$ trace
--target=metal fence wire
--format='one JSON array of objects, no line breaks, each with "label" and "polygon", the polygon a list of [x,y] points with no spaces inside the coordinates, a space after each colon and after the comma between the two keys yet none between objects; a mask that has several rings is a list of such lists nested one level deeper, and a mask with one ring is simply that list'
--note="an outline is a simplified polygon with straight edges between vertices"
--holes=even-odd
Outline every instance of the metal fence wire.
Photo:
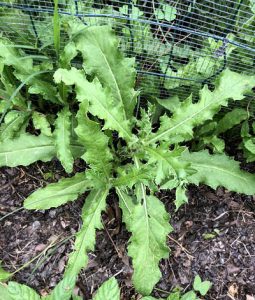
[{"label": "metal fence wire", "polygon": [[[204,83],[211,84],[223,70],[227,67],[234,71],[250,74],[255,74],[255,0],[126,0],[59,0],[59,12],[61,16],[75,16],[86,25],[110,24],[120,37],[121,42],[120,46],[127,55],[136,57],[138,74],[138,86],[147,93],[166,98],[174,92],[184,98],[192,92],[196,94]],[[54,10],[54,0],[5,0],[0,3],[0,28],[1,34],[8,37],[21,45],[31,45],[38,48],[43,48],[52,43],[52,17]]]}]

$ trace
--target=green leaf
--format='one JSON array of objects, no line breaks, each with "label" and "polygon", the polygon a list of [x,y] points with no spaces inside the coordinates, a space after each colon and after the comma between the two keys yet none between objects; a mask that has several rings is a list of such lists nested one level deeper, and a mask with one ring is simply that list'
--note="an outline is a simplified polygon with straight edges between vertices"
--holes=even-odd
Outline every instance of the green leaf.
[{"label": "green leaf", "polygon": [[86,151],[82,158],[90,165],[92,169],[103,173],[108,178],[111,168],[110,162],[112,159],[112,155],[110,151],[108,146],[108,142],[109,138],[104,134],[99,123],[93,121],[89,119],[87,115],[88,111],[88,104],[85,100],[84,102],[80,103],[79,110],[76,116],[77,122],[78,120],[78,125],[75,130],[76,133],[79,138],[80,142],[85,146]]},{"label": "green leaf", "polygon": [[72,172],[74,160],[72,155],[70,142],[71,128],[71,123],[70,121],[71,113],[67,107],[65,107],[56,115],[58,116],[55,122],[55,130],[53,134],[56,147],[57,155],[58,158],[61,162],[67,173],[68,173]]},{"label": "green leaf", "polygon": [[182,156],[183,161],[190,163],[192,168],[198,172],[188,176],[187,180],[191,183],[198,185],[202,183],[206,184],[215,189],[219,186],[222,186],[228,189],[228,190],[246,194],[251,195],[255,194],[255,175],[244,171],[240,170],[239,163],[224,154],[218,154],[210,155],[207,151],[203,151],[190,153],[187,151],[185,151]]},{"label": "green leaf", "polygon": [[171,292],[171,293],[166,300],[180,300],[181,295],[180,292],[181,291],[173,291],[175,292]]},{"label": "green leaf", "polygon": [[57,58],[59,57],[60,45],[60,21],[58,9],[58,0],[54,0],[54,7],[53,24],[53,30],[54,42],[54,46]]},{"label": "green leaf", "polygon": [[164,20],[163,19],[170,22],[176,19],[176,17],[177,11],[175,7],[168,4],[163,4],[161,8],[156,9],[155,13],[156,17],[160,20]]},{"label": "green leaf", "polygon": [[194,290],[199,292],[202,296],[205,296],[211,287],[212,285],[213,284],[209,281],[203,281],[203,283],[199,275],[196,275],[195,278],[193,285]]},{"label": "green leaf", "polygon": [[149,163],[156,163],[156,168],[155,180],[156,184],[160,184],[165,185],[170,180],[177,179],[177,183],[180,179],[184,179],[190,172],[188,163],[181,160],[180,157],[185,148],[180,148],[176,150],[170,151],[165,149],[164,146],[153,148],[146,147],[145,149],[150,155]]},{"label": "green leaf", "polygon": [[0,262],[0,281],[4,281],[8,279],[12,276],[12,273],[10,273],[4,270],[1,266],[1,260]]},{"label": "green leaf", "polygon": [[82,300],[84,299],[80,296],[74,295],[73,293],[72,298],[72,300]]},{"label": "green leaf", "polygon": [[13,299],[10,295],[8,291],[8,286],[3,284],[0,282],[0,294],[2,298],[2,300],[13,300]]},{"label": "green leaf", "polygon": [[11,298],[15,300],[40,300],[40,296],[31,288],[25,285],[17,283],[18,282],[9,282],[8,285],[8,292]]},{"label": "green leaf", "polygon": [[137,94],[134,90],[134,85],[136,76],[136,72],[134,66],[135,60],[132,58],[124,58],[118,47],[119,41],[113,31],[109,26],[97,26],[86,28],[76,39],[77,49],[82,53],[83,59],[83,66],[86,72],[97,77],[103,86],[109,88],[113,96],[113,104],[119,106],[119,112],[123,117],[124,120],[130,119],[133,115],[133,113],[136,103],[136,96]]},{"label": "green leaf", "polygon": [[176,210],[177,211],[180,207],[181,206],[184,204],[188,203],[188,198],[186,194],[186,189],[184,185],[179,185],[176,189],[176,200],[173,202],[175,202]]},{"label": "green leaf", "polygon": [[246,139],[248,140],[244,141],[244,145],[247,150],[253,154],[255,154],[255,139]]},{"label": "green leaf", "polygon": [[241,137],[244,138],[250,138],[251,136],[249,132],[249,125],[248,121],[244,121],[246,122],[243,122],[241,129]]},{"label": "green leaf", "polygon": [[35,111],[32,115],[33,124],[35,128],[36,129],[40,130],[43,135],[48,136],[52,136],[52,134],[49,122],[48,123],[47,117],[43,114]]},{"label": "green leaf", "polygon": [[27,209],[48,209],[53,207],[57,207],[70,201],[75,200],[78,196],[91,188],[92,184],[87,178],[85,173],[77,173],[76,175],[70,178],[65,178],[56,183],[52,183],[43,188],[39,189],[31,194],[24,202],[24,207]]},{"label": "green leaf", "polygon": [[71,70],[59,69],[55,72],[54,77],[55,81],[59,84],[62,80],[66,85],[76,85],[76,90],[77,98],[81,103],[85,100],[89,100],[89,107],[88,109],[91,114],[105,120],[105,123],[103,129],[109,129],[118,131],[120,136],[128,140],[132,140],[132,135],[129,122],[124,116],[121,103],[115,103],[112,97],[112,94],[109,88],[103,88],[97,78],[90,82],[87,80],[83,71],[79,71],[75,68],[71,68]]},{"label": "green leaf", "polygon": [[[42,95],[45,99],[50,101],[54,103],[59,103],[59,100],[57,96],[57,90],[55,86],[51,84],[52,79],[52,75],[50,75],[52,66],[50,65],[33,65],[33,56],[26,55],[21,49],[17,49],[14,44],[7,40],[0,39],[0,54],[1,60],[4,65],[11,66],[15,69],[14,74],[16,78],[23,82],[28,80],[27,84],[29,87],[28,91],[32,94]],[[40,74],[42,70],[42,74]]]},{"label": "green leaf", "polygon": [[118,286],[117,279],[116,281],[115,277],[113,277],[111,278],[102,284],[102,285],[98,290],[95,296],[94,298],[93,296],[93,300],[120,300],[120,290]]},{"label": "green leaf", "polygon": [[[142,11],[137,7],[134,5],[132,5],[131,10],[130,18],[131,17],[133,19],[137,19],[142,16],[143,16],[143,11]],[[123,6],[119,8],[119,10],[122,14],[127,15],[129,14],[129,6],[127,5],[123,5]]]},{"label": "green leaf", "polygon": [[[52,73],[48,80],[47,79],[47,78],[44,73],[44,75],[42,76],[34,76],[34,78],[33,79],[29,81],[28,85],[30,85],[28,91],[30,94],[41,95],[45,99],[53,103],[59,104],[61,102],[60,101],[57,96],[57,87],[49,83],[49,81],[52,82]],[[27,77],[23,76],[17,76],[20,80],[24,81]],[[51,73],[51,71],[48,72]]]},{"label": "green leaf", "polygon": [[202,235],[205,240],[207,240],[212,239],[216,237],[216,233],[205,233]]},{"label": "green leaf", "polygon": [[67,266],[65,273],[65,276],[69,276],[74,274],[78,274],[83,267],[85,267],[88,261],[88,257],[87,253],[94,250],[96,229],[102,229],[101,216],[102,211],[106,208],[106,198],[108,194],[108,189],[92,190],[86,199],[86,200],[82,210],[82,218],[83,224],[79,232],[77,233],[74,247],[74,251],[70,254]]},{"label": "green leaf", "polygon": [[0,140],[3,141],[7,139],[12,139],[13,137],[18,135],[19,132],[20,134],[23,125],[25,124],[28,119],[29,115],[29,113],[20,112],[16,111],[10,111],[5,117],[5,121],[0,127]]},{"label": "green leaf", "polygon": [[156,101],[162,106],[168,110],[172,112],[176,110],[177,108],[181,106],[181,103],[179,97],[176,95],[169,98],[165,99],[156,98]]},{"label": "green leaf", "polygon": [[76,277],[75,275],[65,276],[64,277],[54,288],[51,294],[41,299],[50,300],[70,300],[73,290],[75,286],[76,281]]},{"label": "green leaf", "polygon": [[230,129],[239,124],[244,120],[247,119],[247,111],[241,108],[236,108],[231,111],[225,114],[223,118],[219,121],[216,129],[215,134],[218,135]]},{"label": "green leaf", "polygon": [[145,183],[149,180],[153,180],[153,175],[151,171],[151,167],[146,165],[141,166],[139,169],[135,168],[131,165],[127,164],[127,165],[118,168],[117,171],[119,175],[115,180],[114,178],[113,185],[116,186],[127,186],[131,188],[137,183]]},{"label": "green leaf", "polygon": [[122,191],[118,190],[120,202],[120,206],[123,212],[123,217],[128,230],[132,233],[129,243],[128,249],[128,253],[132,258],[132,262],[134,270],[133,277],[132,277],[134,285],[138,292],[144,295],[149,295],[155,285],[161,277],[161,273],[158,266],[159,262],[162,258],[167,258],[169,254],[169,250],[166,244],[166,237],[172,229],[169,223],[169,216],[165,209],[163,204],[155,197],[146,195],[144,186],[142,184],[143,199],[143,203],[133,204],[131,198]]},{"label": "green leaf", "polygon": [[190,291],[186,293],[181,297],[181,300],[196,300],[197,299],[196,295],[194,291]]},{"label": "green leaf", "polygon": [[202,138],[202,139],[204,143],[205,144],[209,145],[211,144],[213,148],[216,152],[222,153],[223,152],[225,147],[225,143],[224,140],[221,139],[216,136],[212,135],[214,136],[206,137]]},{"label": "green leaf", "polygon": [[55,155],[55,147],[52,139],[43,135],[36,136],[28,134],[23,134],[18,137],[12,140],[6,140],[0,143],[0,166],[5,166],[14,167],[20,165],[26,166],[34,162],[39,160],[44,161],[50,161]]},{"label": "green leaf", "polygon": [[250,91],[255,85],[255,76],[250,76],[233,72],[227,69],[222,72],[220,77],[216,84],[214,91],[210,91],[206,85],[200,92],[199,101],[195,103],[192,103],[192,97],[187,98],[176,110],[171,118],[165,115],[161,117],[161,122],[159,130],[155,133],[151,134],[150,138],[146,139],[146,144],[154,143],[158,141],[166,141],[170,143],[176,143],[191,139],[193,135],[193,127],[203,124],[204,121],[211,119],[219,110],[221,106],[227,106],[229,99],[237,100],[241,100],[245,98],[245,93]]},{"label": "green leaf", "polygon": [[64,68],[68,68],[72,59],[74,59],[77,55],[78,53],[76,49],[75,43],[72,41],[65,46],[63,51],[62,52],[60,56],[61,67]]}]

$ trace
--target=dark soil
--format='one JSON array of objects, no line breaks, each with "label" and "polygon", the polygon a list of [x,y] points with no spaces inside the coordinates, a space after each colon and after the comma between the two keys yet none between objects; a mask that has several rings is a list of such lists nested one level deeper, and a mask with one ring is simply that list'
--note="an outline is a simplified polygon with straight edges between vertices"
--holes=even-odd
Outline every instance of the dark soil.
[{"label": "dark soil", "polygon": [[[172,252],[170,259],[161,261],[162,279],[153,291],[155,296],[165,297],[169,291],[178,285],[187,290],[191,288],[194,277],[198,274],[204,279],[212,281],[213,285],[206,299],[250,299],[246,296],[255,296],[255,201],[253,197],[243,196],[220,189],[216,192],[205,186],[198,187],[190,186],[189,193],[189,204],[182,208],[175,214],[173,205],[174,193],[167,193],[158,195],[164,203],[167,209],[172,215],[171,223],[175,229],[174,233],[170,235],[168,242]],[[28,285],[34,288],[43,295],[47,294],[61,278],[68,254],[71,250],[74,239],[73,234],[78,230],[81,223],[79,215],[85,196],[81,197],[76,201],[56,209],[45,211],[29,211],[21,209],[23,200],[33,191],[49,182],[55,181],[66,175],[58,162],[34,164],[28,168],[0,168],[0,218],[11,212],[14,212],[0,222],[0,257],[6,270],[15,271],[25,263],[37,256],[31,264],[15,274],[14,280]],[[122,287],[122,299],[130,299],[137,300],[141,297],[135,293],[131,283],[132,267],[126,251],[129,234],[121,222],[121,212],[118,208],[116,197],[112,194],[109,198],[107,211],[102,217],[105,229],[97,233],[97,244],[94,252],[90,254],[90,260],[88,266],[80,275],[77,284],[77,291],[87,299],[91,299],[92,295],[101,283],[114,274]],[[77,162],[76,172],[84,167]],[[214,234],[207,240],[205,234]]]}]

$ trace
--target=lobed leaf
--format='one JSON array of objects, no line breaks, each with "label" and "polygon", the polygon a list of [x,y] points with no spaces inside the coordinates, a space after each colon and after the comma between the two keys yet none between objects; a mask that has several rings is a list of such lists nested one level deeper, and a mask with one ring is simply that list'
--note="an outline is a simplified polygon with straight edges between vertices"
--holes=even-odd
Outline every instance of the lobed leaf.
[{"label": "lobed leaf", "polygon": [[147,196],[144,190],[143,195],[143,203],[134,204],[131,198],[122,191],[117,190],[119,196],[121,209],[122,209],[124,221],[126,224],[127,228],[132,234],[129,242],[128,253],[132,258],[132,262],[134,270],[132,280],[137,291],[144,295],[149,295],[153,289],[154,286],[162,276],[158,266],[159,262],[162,258],[167,258],[169,254],[169,250],[166,244],[166,237],[172,229],[169,223],[169,216],[165,209],[163,204],[154,196]]},{"label": "lobed leaf", "polygon": [[77,233],[74,247],[74,251],[70,254],[67,266],[65,273],[65,276],[77,275],[83,267],[85,267],[88,261],[88,252],[94,250],[96,229],[102,229],[101,216],[101,212],[105,209],[106,205],[106,198],[108,194],[108,189],[100,189],[98,190],[92,190],[88,196],[82,210],[82,218],[83,224],[79,232]]},{"label": "lobed leaf", "polygon": [[2,265],[1,260],[0,263],[0,282],[3,281],[8,280],[12,275],[12,273],[8,272],[3,269],[1,265]]},{"label": "lobed leaf", "polygon": [[103,283],[98,290],[96,294],[93,298],[93,300],[120,300],[120,290],[116,279],[115,278],[114,276]]},{"label": "lobed leaf", "polygon": [[180,180],[186,178],[187,174],[192,172],[189,167],[189,163],[180,160],[181,154],[185,148],[181,148],[171,151],[165,149],[163,145],[156,148],[149,147],[145,147],[145,149],[149,155],[149,164],[155,164],[156,166],[155,180],[156,184],[166,184],[170,180],[175,179]]},{"label": "lobed leaf", "polygon": [[192,139],[193,133],[193,128],[212,118],[219,110],[221,106],[227,106],[229,99],[237,100],[241,100],[245,98],[245,93],[250,91],[255,85],[255,76],[250,76],[233,72],[226,68],[222,73],[215,87],[214,91],[210,91],[206,85],[200,92],[198,103],[192,103],[192,97],[187,98],[174,112],[171,118],[165,115],[161,117],[161,122],[159,130],[151,135],[145,142],[147,145],[159,141],[166,141],[170,143],[176,143]]},{"label": "lobed leaf", "polygon": [[206,151],[202,151],[190,153],[188,151],[184,151],[182,156],[182,160],[189,163],[194,170],[197,172],[188,176],[187,179],[189,182],[198,185],[202,183],[206,184],[215,189],[220,186],[227,188],[228,190],[249,195],[255,195],[255,174],[253,174],[240,170],[239,163],[233,159],[224,154],[217,154],[211,155]]},{"label": "lobed leaf", "polygon": [[135,168],[134,168],[132,164],[128,164],[126,165],[117,169],[118,175],[117,179],[114,178],[113,182],[112,182],[114,186],[119,186],[132,188],[135,184],[140,183],[144,183],[144,184],[148,182],[148,180],[153,180],[153,176],[152,169],[154,169],[150,166],[146,165],[141,166],[139,169]]},{"label": "lobed leaf", "polygon": [[12,139],[14,137],[18,135],[22,132],[23,125],[25,124],[28,119],[30,114],[28,113],[21,112],[15,111],[10,111],[5,117],[5,121],[0,127],[0,140],[3,141],[8,139]]},{"label": "lobed leaf", "polygon": [[65,276],[54,288],[51,294],[47,296],[42,298],[42,299],[49,300],[70,300],[72,294],[75,287],[76,280],[76,276],[74,275],[70,276]]},{"label": "lobed leaf", "polygon": [[81,194],[88,190],[93,186],[90,180],[88,180],[85,173],[77,173],[76,175],[70,178],[65,178],[56,183],[52,183],[43,188],[39,189],[31,194],[24,202],[23,206],[27,209],[47,209],[60,206],[61,205],[74,200]]},{"label": "lobed leaf", "polygon": [[70,121],[71,113],[67,107],[65,107],[57,114],[57,118],[55,122],[55,130],[53,134],[54,136],[54,140],[56,148],[57,156],[67,173],[68,173],[72,172],[73,168],[74,159],[71,150],[71,141],[70,139],[71,123]]},{"label": "lobed leaf", "polygon": [[124,115],[122,110],[121,103],[115,103],[112,97],[112,94],[109,88],[103,88],[97,78],[90,83],[86,78],[84,73],[72,67],[71,70],[59,69],[55,72],[54,77],[55,81],[59,84],[62,80],[66,85],[76,85],[76,90],[77,98],[81,103],[85,100],[89,101],[89,107],[88,109],[91,114],[105,120],[104,129],[117,130],[120,136],[128,140],[132,140],[132,135],[130,126],[129,121],[127,121]]},{"label": "lobed leaf", "polygon": [[70,65],[71,60],[75,58],[77,56],[78,52],[77,52],[75,43],[72,41],[70,41],[64,48],[60,56],[60,62],[62,67],[64,68],[68,68]]},{"label": "lobed leaf", "polygon": [[0,166],[5,166],[14,167],[20,165],[26,166],[30,164],[39,160],[44,161],[50,161],[55,155],[55,148],[52,138],[42,135],[36,136],[29,134],[23,134],[18,137],[11,140],[6,140],[0,143]]},{"label": "lobed leaf", "polygon": [[218,135],[230,129],[239,124],[246,119],[247,119],[247,111],[244,109],[240,108],[236,108],[231,111],[226,113],[222,119],[220,119],[217,125],[217,127],[215,131],[215,134]]},{"label": "lobed leaf", "polygon": [[7,285],[0,282],[0,294],[3,300],[13,300],[13,298],[9,295],[8,291],[8,287]]},{"label": "lobed leaf", "polygon": [[41,299],[39,295],[31,288],[25,285],[14,282],[12,282],[12,281],[8,283],[8,293],[12,300],[39,300]]},{"label": "lobed leaf", "polygon": [[[8,66],[12,66],[15,70],[13,74],[14,74],[16,78],[22,82],[28,81],[29,93],[34,94],[41,95],[47,100],[54,103],[59,103],[59,100],[57,96],[57,90],[55,86],[51,84],[51,79],[52,75],[50,75],[52,67],[50,63],[48,64],[42,64],[38,66],[33,65],[33,56],[26,55],[23,51],[19,49],[13,44],[8,40],[2,38],[0,41],[0,59],[3,64]],[[40,71],[45,71],[44,74],[40,74]],[[46,76],[46,72],[48,73]]]},{"label": "lobed leaf", "polygon": [[134,58],[124,58],[118,47],[119,41],[113,31],[109,26],[94,26],[84,29],[75,39],[77,48],[81,53],[83,57],[83,66],[87,74],[96,76],[104,87],[109,87],[111,91],[115,105],[119,105],[119,109],[123,115],[125,120],[131,118],[136,104],[136,98],[137,94],[133,88],[135,83],[136,73],[134,66]]},{"label": "lobed leaf", "polygon": [[184,204],[188,203],[188,198],[186,194],[186,190],[187,191],[185,186],[180,184],[181,185],[177,186],[175,196],[176,194],[176,198],[174,202],[175,202],[176,210],[177,211],[180,207],[181,206]]},{"label": "lobed leaf", "polygon": [[79,110],[76,116],[77,121],[79,125],[74,129],[80,141],[85,147],[86,151],[82,158],[91,166],[93,170],[96,170],[103,173],[107,178],[111,169],[111,165],[112,155],[108,146],[108,142],[109,138],[104,134],[99,123],[96,122],[89,119],[87,115],[88,111],[88,104],[85,100],[84,102],[80,103]]},{"label": "lobed leaf", "polygon": [[48,136],[52,136],[50,125],[47,119],[46,115],[40,113],[35,111],[32,115],[33,124],[35,128],[36,129],[40,130],[42,134]]}]

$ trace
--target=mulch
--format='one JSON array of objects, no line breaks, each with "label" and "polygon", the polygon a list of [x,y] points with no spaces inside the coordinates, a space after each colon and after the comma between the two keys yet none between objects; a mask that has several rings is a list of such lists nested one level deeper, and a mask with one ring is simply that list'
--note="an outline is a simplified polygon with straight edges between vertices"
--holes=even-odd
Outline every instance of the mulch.
[{"label": "mulch", "polygon": [[[205,299],[220,299],[251,300],[255,295],[255,197],[236,194],[220,188],[215,191],[205,186],[189,186],[189,203],[175,213],[173,204],[174,198],[174,192],[161,193],[158,195],[171,215],[171,223],[175,230],[168,238],[168,244],[171,250],[170,258],[161,261],[160,266],[162,273],[162,278],[153,291],[155,297],[165,297],[175,287],[180,285],[186,292],[191,288],[195,275],[199,274],[202,279],[211,281],[213,286]],[[81,225],[80,212],[86,195],[81,196],[78,200],[67,204],[58,208],[45,211],[30,211],[22,209],[22,204],[25,198],[33,191],[49,182],[56,181],[66,175],[58,161],[53,161],[49,163],[37,163],[28,167],[6,168],[0,168],[0,218],[6,216],[0,223],[0,259],[5,269],[13,272],[31,260],[33,261],[15,274],[13,280],[26,284],[34,288],[42,295],[46,295],[57,283],[61,279],[68,256],[72,248],[75,234]],[[132,264],[127,255],[127,246],[130,235],[121,221],[121,213],[116,195],[111,193],[106,211],[102,216],[104,230],[98,231],[95,251],[89,254],[89,264],[81,273],[77,281],[76,292],[80,293],[86,299],[90,299],[100,285],[111,276],[116,276],[121,288],[122,299],[137,300],[141,298],[133,289],[131,280],[132,272]],[[83,163],[76,161],[76,172],[84,168]]]}]

